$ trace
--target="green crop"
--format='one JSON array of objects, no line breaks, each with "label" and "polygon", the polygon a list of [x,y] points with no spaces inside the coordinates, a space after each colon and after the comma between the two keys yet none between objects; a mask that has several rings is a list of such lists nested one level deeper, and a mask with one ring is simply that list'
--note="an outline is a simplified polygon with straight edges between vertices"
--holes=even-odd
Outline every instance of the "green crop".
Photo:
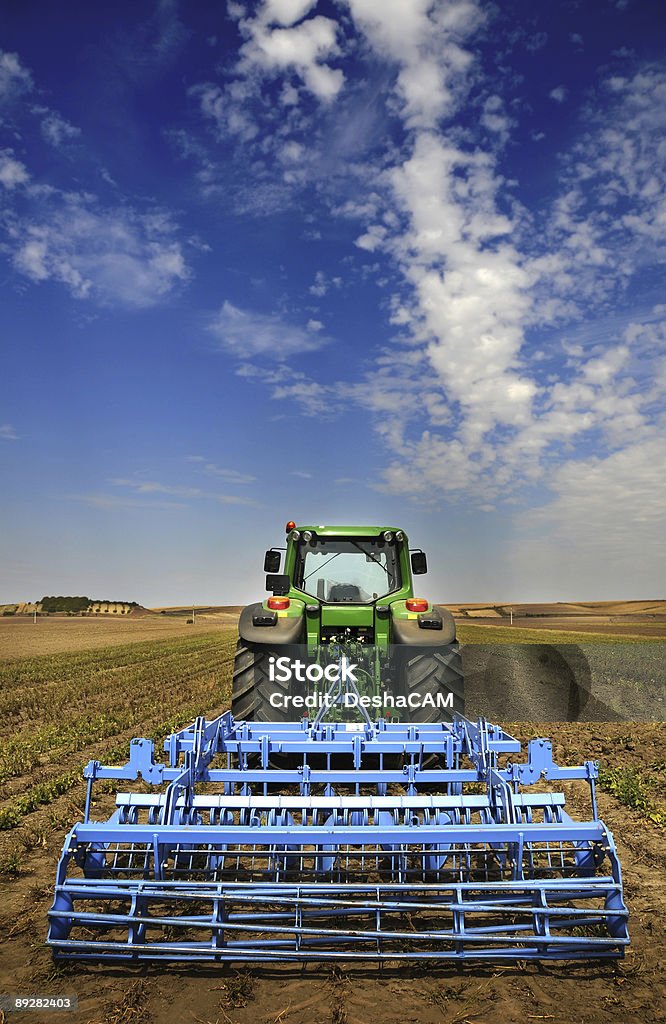
[{"label": "green crop", "polygon": [[0,667],[0,709],[6,729],[0,761],[0,831],[11,830],[40,805],[47,805],[81,781],[83,765],[92,758],[123,763],[128,757],[128,740],[136,734],[161,742],[169,732],[184,725],[200,714],[208,714],[229,706],[231,668],[236,636],[233,631],[219,631],[209,634],[17,660]]},{"label": "green crop", "polygon": [[666,763],[659,762],[644,768],[627,767],[599,768],[599,783],[602,789],[611,794],[620,802],[626,806],[640,812],[642,816],[661,826],[666,828],[666,809],[659,797],[665,793],[666,773]]}]

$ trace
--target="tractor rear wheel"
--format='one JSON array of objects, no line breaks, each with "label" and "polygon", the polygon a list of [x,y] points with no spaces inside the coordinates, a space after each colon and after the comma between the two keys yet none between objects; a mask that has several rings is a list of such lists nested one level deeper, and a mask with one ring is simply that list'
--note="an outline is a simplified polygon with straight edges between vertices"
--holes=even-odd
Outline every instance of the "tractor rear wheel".
[{"label": "tractor rear wheel", "polygon": [[271,680],[269,674],[269,657],[286,654],[284,650],[277,654],[276,650],[260,645],[251,644],[239,638],[234,661],[231,709],[234,719],[264,722],[273,721],[278,722],[289,721],[294,717],[289,708],[289,704],[283,699],[274,702],[277,706],[270,704],[270,696],[284,691],[283,697],[290,692],[289,684]]},{"label": "tractor rear wheel", "polygon": [[[289,655],[289,648],[268,648],[261,645],[253,645],[239,638],[234,662],[231,711],[235,721],[271,722],[279,724],[299,720],[287,700],[281,699],[271,704],[270,700],[271,694],[281,694],[282,699],[293,691],[293,685],[269,678],[269,658]],[[298,755],[271,752],[269,760],[270,767],[289,771],[297,768],[299,761]],[[258,764],[258,754],[252,754],[251,761],[254,765]]]},{"label": "tractor rear wheel", "polygon": [[[427,723],[452,720],[454,712],[464,714],[464,682],[461,655],[458,642],[439,648],[421,648],[415,647],[405,651],[404,674],[405,693],[410,700],[409,721]],[[451,703],[442,707],[438,707],[438,701],[445,700],[452,693]]]}]

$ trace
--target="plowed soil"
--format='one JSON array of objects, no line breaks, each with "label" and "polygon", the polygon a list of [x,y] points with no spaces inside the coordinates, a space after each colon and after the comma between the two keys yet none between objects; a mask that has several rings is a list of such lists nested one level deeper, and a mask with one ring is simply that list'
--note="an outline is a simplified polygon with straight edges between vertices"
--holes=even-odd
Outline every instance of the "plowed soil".
[{"label": "plowed soil", "polygon": [[[662,829],[602,792],[599,811],[615,837],[623,866],[626,898],[631,912],[631,946],[623,962],[421,966],[417,963],[364,967],[348,964],[332,967],[325,965],[217,969],[98,967],[54,968],[43,942],[59,845],[64,829],[56,828],[36,847],[30,845],[29,832],[20,876],[3,885],[0,976],[4,992],[78,995],[79,1011],[63,1014],[65,1021],[111,1024],[194,1022],[246,1024],[284,1022],[291,1024],[401,1024],[412,1021],[427,1024],[496,1024],[500,1022],[552,1021],[573,1024],[666,1020],[666,983],[662,956],[666,941],[666,857]],[[544,728],[517,726],[512,730],[527,737],[544,733],[553,736],[555,760],[575,762],[581,754],[600,758],[608,767],[631,764],[639,768],[662,756],[661,726],[585,723],[549,725]],[[66,796],[49,808],[50,820],[74,821],[81,812]],[[567,797],[574,813],[584,811],[571,790]],[[36,1014],[16,1013],[10,1019],[37,1021]]]}]

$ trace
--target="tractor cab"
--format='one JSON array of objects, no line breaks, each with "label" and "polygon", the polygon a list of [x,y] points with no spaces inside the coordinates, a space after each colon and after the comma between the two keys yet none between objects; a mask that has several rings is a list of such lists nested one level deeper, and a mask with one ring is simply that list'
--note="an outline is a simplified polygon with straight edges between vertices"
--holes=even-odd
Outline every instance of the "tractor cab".
[{"label": "tractor cab", "polygon": [[275,594],[286,595],[326,604],[370,605],[378,601],[406,599],[413,596],[412,576],[427,572],[426,555],[418,549],[410,552],[406,535],[403,530],[378,527],[352,527],[310,526],[299,528],[291,520],[287,525],[287,542],[284,573],[280,574],[281,554],[279,549],[273,548],[266,552],[264,567],[267,574],[267,588]]},{"label": "tractor cab", "polygon": [[[263,612],[278,608],[276,602],[281,602],[280,611],[291,617],[302,614],[303,628],[299,641],[310,645],[339,642],[341,638],[386,646],[391,642],[392,629],[391,620],[413,618],[416,609],[407,606],[416,601],[420,612],[428,611],[431,605],[423,599],[415,599],[412,577],[427,572],[426,556],[420,549],[410,550],[406,533],[399,528],[374,526],[298,526],[291,520],[286,525],[286,548],[271,548],[265,554],[266,587],[274,595],[264,603]],[[280,572],[281,563],[284,550],[284,570]]]}]

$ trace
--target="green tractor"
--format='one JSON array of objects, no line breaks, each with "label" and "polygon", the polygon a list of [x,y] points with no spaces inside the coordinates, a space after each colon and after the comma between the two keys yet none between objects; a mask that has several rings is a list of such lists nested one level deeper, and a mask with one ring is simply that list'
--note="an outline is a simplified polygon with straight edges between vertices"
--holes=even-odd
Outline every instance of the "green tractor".
[{"label": "green tractor", "polygon": [[331,694],[337,686],[338,704],[372,708],[373,716],[420,722],[451,720],[454,712],[464,712],[462,663],[452,614],[414,595],[413,577],[427,572],[426,554],[420,549],[410,549],[406,532],[392,527],[364,526],[298,526],[292,520],[286,524],[286,548],[271,548],[265,555],[266,588],[273,596],[245,608],[240,616],[238,645],[234,663],[232,710],[235,720],[266,721],[294,721],[321,709],[324,691]]}]

